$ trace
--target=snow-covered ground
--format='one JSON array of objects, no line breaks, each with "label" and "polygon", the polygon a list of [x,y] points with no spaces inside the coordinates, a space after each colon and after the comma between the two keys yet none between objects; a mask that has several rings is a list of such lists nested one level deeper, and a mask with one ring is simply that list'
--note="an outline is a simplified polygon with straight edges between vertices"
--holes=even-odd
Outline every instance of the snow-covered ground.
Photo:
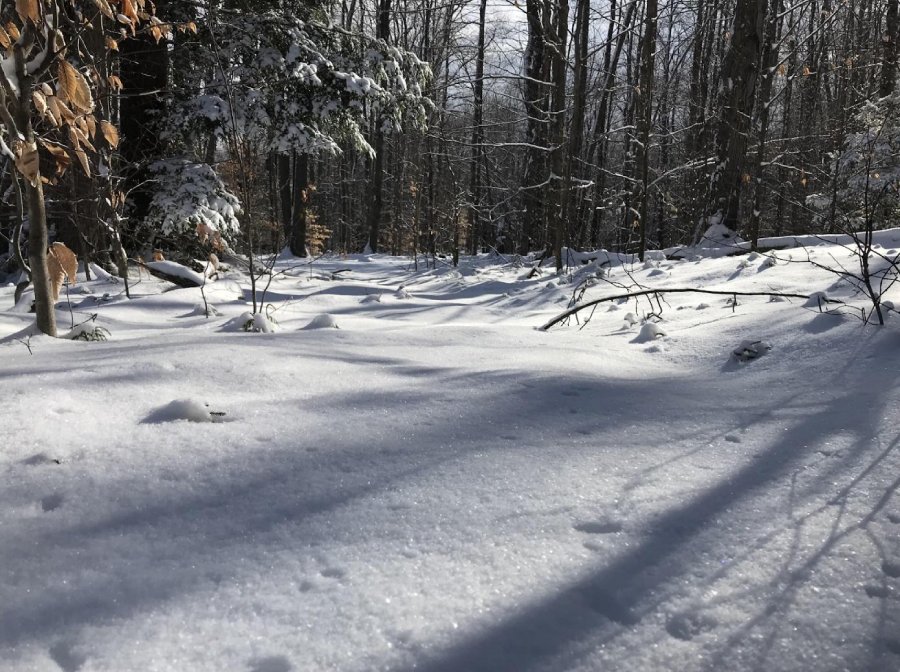
[{"label": "snow-covered ground", "polygon": [[[218,314],[206,319],[200,289],[174,289],[144,274],[130,301],[110,278],[76,285],[58,312],[61,331],[95,313],[109,340],[86,342],[25,335],[33,316],[12,307],[12,286],[0,290],[3,449],[0,453],[0,667],[4,672],[83,671],[522,671],[873,671],[900,670],[900,319],[892,312],[884,328],[820,312],[815,301],[790,300],[685,293],[598,305],[590,322],[536,329],[566,308],[578,283],[597,273],[597,265],[580,266],[564,279],[501,259],[466,260],[461,268],[413,269],[410,260],[376,256],[327,257],[310,264],[284,258],[264,300],[274,319],[272,333],[245,333],[248,282],[234,270],[204,290]],[[585,292],[585,301],[641,285],[828,295],[866,305],[832,274],[799,260],[807,253],[782,249],[774,266],[764,254],[618,265]],[[821,263],[853,263],[843,248],[822,245],[809,253]],[[897,231],[882,235],[885,248],[900,244]]]}]

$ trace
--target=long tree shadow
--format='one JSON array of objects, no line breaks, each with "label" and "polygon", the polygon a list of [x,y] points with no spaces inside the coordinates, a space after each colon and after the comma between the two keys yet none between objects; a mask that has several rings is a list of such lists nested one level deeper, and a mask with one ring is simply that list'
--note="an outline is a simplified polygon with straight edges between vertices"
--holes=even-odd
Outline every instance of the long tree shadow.
[{"label": "long tree shadow", "polygon": [[[812,455],[819,440],[838,427],[853,427],[860,435],[855,445],[858,451],[865,451],[877,433],[885,406],[898,385],[887,376],[879,376],[887,388],[849,367],[836,375],[844,391],[825,404],[821,409],[800,419],[751,463],[688,502],[663,515],[642,543],[603,566],[545,598],[535,600],[499,622],[469,636],[429,661],[417,664],[414,669],[424,672],[566,670],[574,661],[588,654],[583,642],[607,641],[638,625],[654,608],[664,585],[676,579],[677,555],[692,543],[718,516],[789,474]],[[850,529],[836,532],[807,563],[815,564],[849,533]],[[882,508],[898,486],[895,480],[869,514],[851,526],[852,530],[863,526]],[[860,389],[879,391],[869,396],[869,404],[859,404]],[[788,592],[806,577],[798,573]],[[725,648],[741,640],[738,632]],[[847,377],[856,378],[854,385],[847,385]]]}]

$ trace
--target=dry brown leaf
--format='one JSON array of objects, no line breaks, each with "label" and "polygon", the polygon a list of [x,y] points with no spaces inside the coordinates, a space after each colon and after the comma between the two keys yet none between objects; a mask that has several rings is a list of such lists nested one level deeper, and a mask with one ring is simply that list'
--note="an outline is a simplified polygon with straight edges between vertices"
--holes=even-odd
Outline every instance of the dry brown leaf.
[{"label": "dry brown leaf", "polygon": [[133,22],[137,22],[139,17],[137,10],[135,6],[131,0],[121,0],[121,13],[127,17]]},{"label": "dry brown leaf", "polygon": [[0,27],[0,45],[5,49],[10,50],[12,43],[12,39],[6,31],[1,25]]},{"label": "dry brown leaf", "polygon": [[[61,123],[71,123],[76,117],[75,113],[57,96],[55,96],[56,102],[56,111],[59,115]],[[48,104],[49,102],[51,99],[48,99]]]},{"label": "dry brown leaf", "polygon": [[101,119],[100,124],[101,131],[108,145],[113,149],[117,149],[120,140],[117,128],[111,122]]},{"label": "dry brown leaf", "polygon": [[91,176],[90,166],[86,152],[82,149],[74,149],[74,153],[80,164],[84,173],[87,177]]},{"label": "dry brown leaf", "polygon": [[106,78],[111,88],[117,91],[121,91],[123,88],[123,84],[121,79],[116,75],[110,75]]},{"label": "dry brown leaf", "polygon": [[61,59],[58,70],[59,95],[64,101],[68,101],[76,111],[87,113],[93,111],[94,104],[88,83],[84,76],[66,60]]},{"label": "dry brown leaf", "polygon": [[70,136],[73,140],[73,144],[79,147],[83,146],[96,153],[96,149],[91,142],[86,132],[78,125],[70,125],[69,130]]},{"label": "dry brown leaf", "polygon": [[69,155],[62,146],[44,141],[40,142],[51,155],[55,163],[57,176],[62,176],[66,171],[71,163],[71,159]]},{"label": "dry brown leaf", "polygon": [[39,156],[35,142],[27,143],[19,141],[14,145],[14,151],[16,158],[15,165],[19,172],[28,180],[31,185],[36,187],[39,184],[40,178],[39,166],[40,168]]},{"label": "dry brown leaf", "polygon": [[15,24],[11,22],[6,23],[6,30],[9,35],[14,41],[19,39],[20,35],[20,32]]},{"label": "dry brown leaf", "polygon": [[47,106],[47,117],[55,127],[59,127],[63,122],[62,116],[59,107],[59,102],[57,96],[50,96],[46,98]]},{"label": "dry brown leaf", "polygon": [[96,136],[97,125],[95,117],[92,115],[86,115],[83,117],[84,123],[84,129],[90,139]]},{"label": "dry brown leaf", "polygon": [[45,82],[41,84],[41,90],[45,96],[49,97],[54,95],[54,91],[52,87],[47,83]]},{"label": "dry brown leaf", "polygon": [[30,20],[34,25],[40,25],[42,18],[42,13],[40,4],[40,0],[16,0],[15,4],[17,13],[24,23],[26,20]]},{"label": "dry brown leaf", "polygon": [[94,3],[103,15],[112,20],[115,20],[115,14],[107,0],[93,0]]},{"label": "dry brown leaf", "polygon": [[149,27],[149,31],[155,40],[156,43],[158,44],[164,36],[164,33],[158,26],[154,25]]},{"label": "dry brown leaf", "polygon": [[114,39],[108,36],[105,39],[106,47],[111,51],[117,51],[119,50],[118,46],[118,42]]},{"label": "dry brown leaf", "polygon": [[47,101],[43,93],[36,90],[32,92],[32,98],[34,106],[36,110],[40,116],[44,116],[47,109]]}]

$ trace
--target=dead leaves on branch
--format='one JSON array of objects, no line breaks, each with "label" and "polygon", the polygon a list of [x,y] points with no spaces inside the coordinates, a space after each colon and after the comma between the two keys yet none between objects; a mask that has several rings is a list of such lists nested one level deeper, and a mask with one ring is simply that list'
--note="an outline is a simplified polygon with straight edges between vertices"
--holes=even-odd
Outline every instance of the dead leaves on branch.
[{"label": "dead leaves on branch", "polygon": [[72,107],[79,112],[85,114],[92,112],[94,107],[94,102],[91,94],[90,87],[85,77],[73,66],[66,60],[62,59],[59,64],[58,73],[58,95],[61,100],[71,103]]},{"label": "dead leaves on branch", "polygon": [[36,26],[40,25],[43,19],[43,10],[41,0],[16,0],[15,4],[17,13],[23,22],[30,21]]},{"label": "dead leaves on branch", "polygon": [[17,169],[32,186],[37,186],[40,180],[40,161],[36,143],[27,143],[23,141],[16,141],[13,146],[13,150],[15,157],[15,164]]},{"label": "dead leaves on branch", "polygon": [[[122,80],[115,74],[103,76],[93,66],[79,67],[67,58],[67,50],[82,54],[81,28],[96,26],[99,16],[107,19],[102,42],[107,52],[119,52],[119,39],[144,33],[159,42],[170,37],[174,30],[197,33],[195,23],[165,23],[154,16],[155,9],[152,0],[87,0],[77,3],[73,0],[12,0],[16,13],[4,13],[8,20],[0,26],[0,48],[9,52],[16,48],[16,42],[25,39],[46,54],[51,54],[50,61],[35,69],[43,80],[29,92],[14,93],[22,98],[16,104],[29,106],[33,126],[42,136],[36,139],[30,134],[24,140],[21,134],[12,133],[11,144],[17,170],[32,185],[51,181],[41,175],[41,164],[48,175],[55,167],[55,177],[61,177],[73,163],[77,163],[85,174],[91,176],[94,162],[90,154],[116,150],[120,143],[119,131],[113,123],[95,116],[97,91],[104,89],[114,95],[123,89]],[[71,20],[53,29],[54,21],[51,17],[70,6],[76,8],[75,17],[66,14]],[[40,45],[48,40],[53,40],[53,49]],[[76,31],[75,35],[64,36],[70,29]],[[29,47],[29,53],[38,53]]]}]

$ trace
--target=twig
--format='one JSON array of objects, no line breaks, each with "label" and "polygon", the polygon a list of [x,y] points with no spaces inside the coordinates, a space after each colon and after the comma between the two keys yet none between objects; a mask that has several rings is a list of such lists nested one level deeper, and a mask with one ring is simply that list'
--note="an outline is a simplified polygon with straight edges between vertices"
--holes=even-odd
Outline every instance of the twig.
[{"label": "twig", "polygon": [[[623,299],[629,299],[642,296],[661,295],[669,293],[695,293],[730,296],[735,298],[739,296],[764,296],[803,299],[807,300],[812,298],[808,295],[795,293],[767,292],[740,292],[721,290],[713,290],[690,288],[666,288],[664,289],[649,289],[604,297],[574,307],[565,311],[540,327],[539,330],[546,331],[571,316],[586,308],[606,302]],[[844,305],[844,302],[835,299],[819,298],[824,302]]]}]

